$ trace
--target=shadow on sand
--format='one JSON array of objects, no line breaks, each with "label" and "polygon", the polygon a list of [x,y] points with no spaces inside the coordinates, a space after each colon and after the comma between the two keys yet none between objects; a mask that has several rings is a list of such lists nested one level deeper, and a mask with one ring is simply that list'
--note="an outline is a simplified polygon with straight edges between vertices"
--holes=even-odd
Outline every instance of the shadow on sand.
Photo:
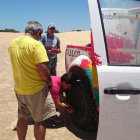
[{"label": "shadow on sand", "polygon": [[60,122],[56,122],[52,120],[48,119],[46,121],[46,128],[57,129],[55,128],[65,127],[72,133],[79,138],[83,140],[96,140],[97,131],[96,133],[95,130],[85,130],[80,128],[74,124],[72,120],[70,115],[64,111],[63,111],[61,112],[60,113],[60,118],[61,118],[65,121]]},{"label": "shadow on sand", "polygon": [[[50,119],[47,119],[46,122],[46,128],[55,129],[63,127],[65,127],[72,133],[79,138],[83,140],[96,140],[97,132],[94,130],[85,130],[80,128],[76,125],[73,122],[71,118],[70,114],[66,113],[68,112],[62,111],[61,110],[59,117],[64,121],[60,122],[56,122]],[[35,122],[31,119],[30,118],[29,125],[33,125],[34,123]]]}]

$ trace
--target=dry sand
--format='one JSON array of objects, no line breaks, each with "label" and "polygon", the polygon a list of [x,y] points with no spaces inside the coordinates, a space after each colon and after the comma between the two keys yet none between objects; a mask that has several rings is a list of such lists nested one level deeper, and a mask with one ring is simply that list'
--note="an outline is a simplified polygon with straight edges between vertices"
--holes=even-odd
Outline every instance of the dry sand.
[{"label": "dry sand", "polygon": [[[12,39],[13,39],[21,35],[23,35],[23,33],[2,33],[1,31],[0,36],[0,87],[0,136],[0,140],[17,140],[17,138],[16,131],[12,131],[13,124],[15,123],[17,116],[17,102],[15,97],[14,90],[13,91],[14,84],[12,76],[12,72],[11,67],[10,60],[8,52],[8,46]],[[58,125],[46,126],[46,140],[76,140],[83,139],[88,140],[92,139],[93,140],[93,132],[84,131],[78,128],[73,124],[72,123],[66,126],[62,125]],[[61,43],[61,49],[62,53],[58,55],[58,61],[57,74],[60,76],[65,73],[65,50],[67,45],[73,45],[84,46],[90,42],[90,32],[88,31],[78,31],[80,32],[73,31],[75,32],[58,33],[57,36],[59,36]],[[29,127],[27,135],[27,140],[34,140],[33,131],[33,125],[29,125]]]}]

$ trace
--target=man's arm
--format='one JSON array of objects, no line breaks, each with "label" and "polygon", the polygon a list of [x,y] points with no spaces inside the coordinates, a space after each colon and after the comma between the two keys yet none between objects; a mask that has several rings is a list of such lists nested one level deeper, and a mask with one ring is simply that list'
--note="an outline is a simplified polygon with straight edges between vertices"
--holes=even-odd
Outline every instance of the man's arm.
[{"label": "man's arm", "polygon": [[43,63],[39,63],[37,64],[37,68],[39,72],[42,79],[43,80],[47,82],[48,88],[50,88],[51,90],[52,86],[52,82],[50,72],[48,68],[45,63],[44,61]]}]

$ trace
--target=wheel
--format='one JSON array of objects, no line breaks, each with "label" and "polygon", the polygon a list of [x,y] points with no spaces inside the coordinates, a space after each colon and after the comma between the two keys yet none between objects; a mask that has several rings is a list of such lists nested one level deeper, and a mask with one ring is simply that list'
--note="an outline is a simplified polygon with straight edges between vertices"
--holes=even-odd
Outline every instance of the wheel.
[{"label": "wheel", "polygon": [[66,95],[67,101],[74,109],[76,111],[72,114],[71,115],[72,119],[75,124],[84,129],[97,129],[98,125],[99,112],[98,112],[96,104],[89,81],[87,80],[87,76],[84,80],[77,82],[77,83],[71,90],[67,91]]}]

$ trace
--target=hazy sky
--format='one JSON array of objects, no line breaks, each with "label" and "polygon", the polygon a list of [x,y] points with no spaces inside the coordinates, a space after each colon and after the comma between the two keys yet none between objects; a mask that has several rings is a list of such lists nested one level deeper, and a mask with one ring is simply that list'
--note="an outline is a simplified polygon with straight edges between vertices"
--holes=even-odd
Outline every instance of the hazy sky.
[{"label": "hazy sky", "polygon": [[18,30],[16,31],[24,32],[24,29],[27,22],[31,20],[36,20],[40,22],[42,24],[44,31],[46,31],[48,23],[52,22],[56,24],[56,29],[57,29],[61,32],[65,32],[78,29],[83,30],[89,30],[90,28],[90,22],[89,15],[88,4],[87,0],[1,0],[0,9],[0,30],[8,28]]}]

